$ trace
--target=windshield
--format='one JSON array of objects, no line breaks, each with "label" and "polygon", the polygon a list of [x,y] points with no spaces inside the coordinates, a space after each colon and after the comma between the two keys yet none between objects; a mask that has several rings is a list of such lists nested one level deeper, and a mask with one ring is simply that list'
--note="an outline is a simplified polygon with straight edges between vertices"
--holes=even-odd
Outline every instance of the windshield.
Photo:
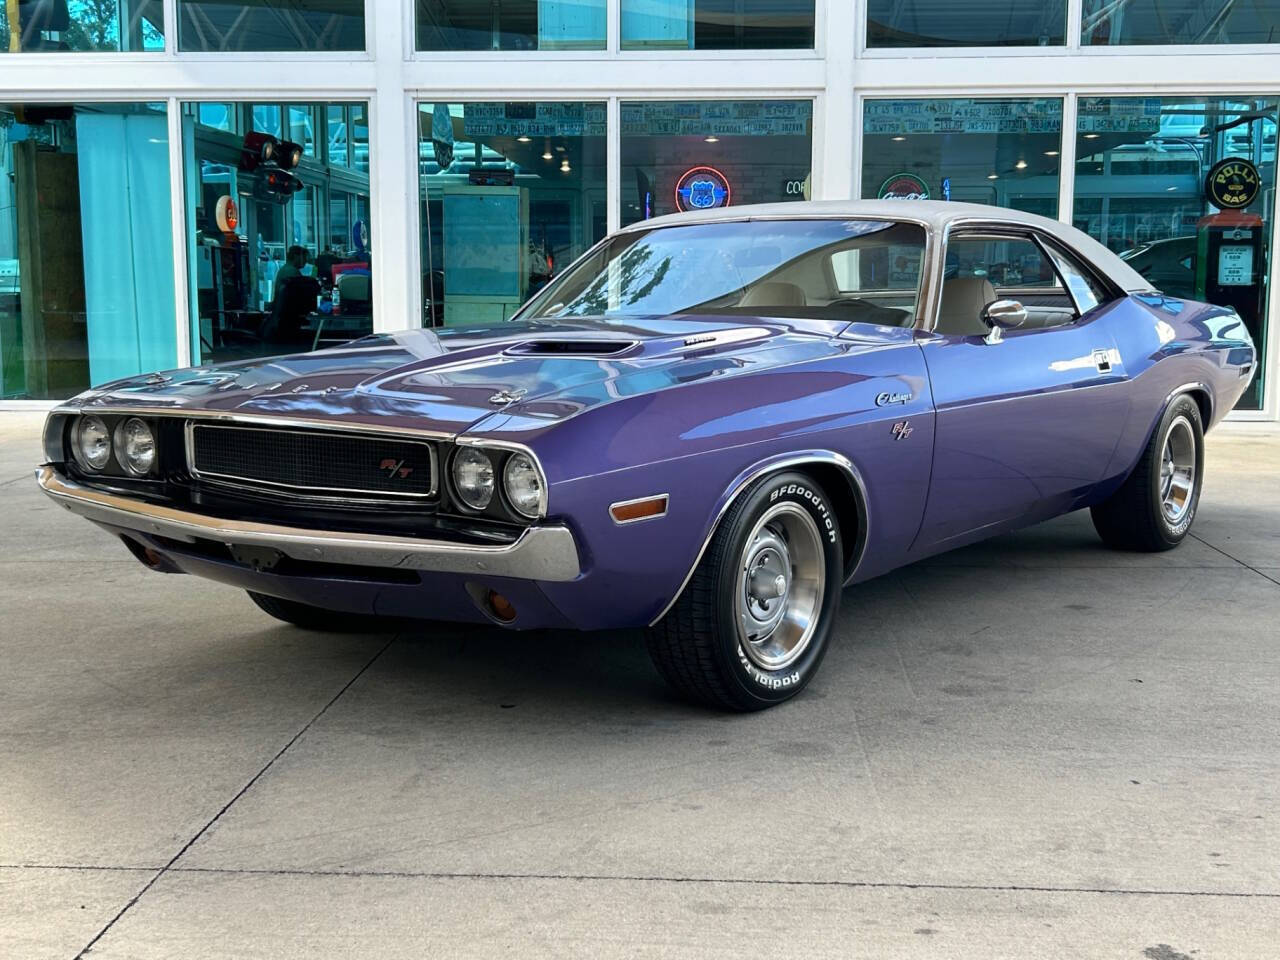
[{"label": "windshield", "polygon": [[606,241],[568,273],[549,284],[519,315],[520,319],[688,314],[738,315],[868,322],[909,327],[915,320],[925,239],[924,228],[913,224],[862,220],[798,219],[699,223],[623,233]]}]

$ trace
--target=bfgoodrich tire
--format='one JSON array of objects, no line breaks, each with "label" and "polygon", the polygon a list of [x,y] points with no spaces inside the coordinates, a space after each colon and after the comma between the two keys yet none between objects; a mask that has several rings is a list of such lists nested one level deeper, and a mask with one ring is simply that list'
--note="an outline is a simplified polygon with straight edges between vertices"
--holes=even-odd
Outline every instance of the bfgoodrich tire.
[{"label": "bfgoodrich tire", "polygon": [[726,710],[749,711],[772,707],[796,695],[812,679],[826,651],[840,599],[843,567],[840,529],[825,489],[804,473],[788,472],[765,478],[743,493],[721,520],[695,572],[671,611],[648,634],[648,648],[658,671],[675,690],[690,699]]},{"label": "bfgoodrich tire", "polygon": [[1115,549],[1155,552],[1172,549],[1184,540],[1196,515],[1203,480],[1204,456],[1203,426],[1199,406],[1190,396],[1182,395],[1171,401],[1132,474],[1112,497],[1091,509],[1095,528],[1105,543]]},{"label": "bfgoodrich tire", "polygon": [[249,597],[262,610],[276,619],[307,630],[334,633],[375,633],[387,628],[387,621],[371,615],[366,616],[329,610],[300,602],[247,591]]}]

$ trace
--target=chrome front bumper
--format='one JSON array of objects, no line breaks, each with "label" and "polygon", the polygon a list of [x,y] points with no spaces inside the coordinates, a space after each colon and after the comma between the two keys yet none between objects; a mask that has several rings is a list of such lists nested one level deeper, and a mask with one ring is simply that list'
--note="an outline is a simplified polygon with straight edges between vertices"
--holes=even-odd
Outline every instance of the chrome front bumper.
[{"label": "chrome front bumper", "polygon": [[470,545],[404,537],[314,530],[209,517],[95,490],[67,478],[47,464],[36,471],[37,483],[53,500],[79,516],[114,527],[186,541],[204,539],[228,544],[270,547],[294,559],[334,563],[504,577],[553,582],[571,581],[581,573],[577,548],[572,532],[562,525],[530,526],[514,543],[502,546]]}]

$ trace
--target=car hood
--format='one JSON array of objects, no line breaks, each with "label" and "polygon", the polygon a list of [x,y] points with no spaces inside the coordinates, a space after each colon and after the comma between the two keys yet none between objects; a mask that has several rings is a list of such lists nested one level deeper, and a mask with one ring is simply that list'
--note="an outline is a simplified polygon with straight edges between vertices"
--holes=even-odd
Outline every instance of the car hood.
[{"label": "car hood", "polygon": [[521,422],[523,430],[553,423],[600,404],[655,390],[815,358],[853,347],[910,339],[911,331],[898,328],[806,320],[678,315],[657,317],[629,317],[622,321],[539,321],[373,335],[337,348],[265,359],[208,365],[115,381],[81,395],[76,402],[85,409],[108,406],[364,422],[454,434],[487,426],[480,421]]}]

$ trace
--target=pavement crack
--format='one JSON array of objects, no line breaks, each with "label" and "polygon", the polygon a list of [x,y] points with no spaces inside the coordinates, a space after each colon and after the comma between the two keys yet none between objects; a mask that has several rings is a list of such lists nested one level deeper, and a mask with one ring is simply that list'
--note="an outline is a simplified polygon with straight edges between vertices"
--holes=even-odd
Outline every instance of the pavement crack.
[{"label": "pavement crack", "polygon": [[1280,581],[1250,564],[1228,553],[1219,547],[1211,543],[1194,533],[1188,533],[1189,536],[1206,546],[1243,567],[1274,584],[1280,587]]},{"label": "pavement crack", "polygon": [[964,883],[860,880],[784,879],[737,877],[555,873],[515,873],[261,868],[175,867],[175,873],[232,875],[410,879],[599,882],[668,884],[695,884],[811,888],[888,889],[965,891],[1184,897],[1280,899],[1280,892],[1252,891],[1223,891],[1165,888],[1085,887],[1029,884],[968,884]]},{"label": "pavement crack", "polygon": [[168,862],[157,871],[146,883],[76,955],[76,960],[86,956],[101,939],[153,886],[164,875],[174,869],[175,865],[197,841],[213,827],[241,797],[247,793],[295,743],[299,741],[308,731],[369,669],[399,638],[399,634],[393,636],[301,727],[245,784],[233,797],[229,800],[197,831],[186,842]]}]

